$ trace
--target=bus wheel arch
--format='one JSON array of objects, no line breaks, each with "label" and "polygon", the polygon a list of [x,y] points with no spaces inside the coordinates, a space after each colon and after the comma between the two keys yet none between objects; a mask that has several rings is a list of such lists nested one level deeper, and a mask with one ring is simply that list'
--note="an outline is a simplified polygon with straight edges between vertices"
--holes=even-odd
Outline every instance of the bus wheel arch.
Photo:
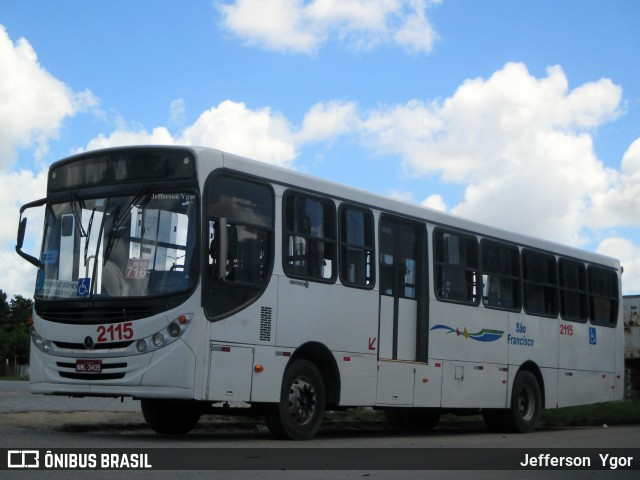
[{"label": "bus wheel arch", "polygon": [[321,373],[325,387],[326,403],[328,407],[334,407],[339,404],[341,387],[340,376],[338,366],[334,357],[329,349],[324,345],[318,342],[309,342],[300,346],[293,354],[289,363],[290,364],[299,359],[304,359],[313,363]]},{"label": "bus wheel arch", "polygon": [[538,385],[540,389],[541,401],[541,406],[544,410],[546,404],[546,400],[544,380],[540,369],[536,363],[530,360],[528,360],[522,364],[517,373],[519,373],[523,371],[527,371],[534,375],[537,381]]},{"label": "bus wheel arch", "polygon": [[268,428],[276,438],[286,440],[308,440],[314,437],[321,425],[324,414],[326,402],[326,396],[323,378],[315,364],[303,358],[290,360],[285,370],[282,382],[279,402],[266,404],[263,408],[264,415]]},{"label": "bus wheel arch", "polygon": [[340,379],[337,365],[333,356],[327,347],[317,342],[309,342],[298,348],[291,357],[284,371],[280,392],[280,398],[278,403],[271,403],[263,405],[264,416],[269,429],[276,438],[294,440],[308,440],[315,436],[321,425],[326,407],[338,404],[340,393]]},{"label": "bus wheel arch", "polygon": [[483,411],[483,415],[486,426],[492,431],[499,432],[522,433],[528,433],[534,430],[540,418],[545,403],[544,398],[544,383],[540,370],[536,364],[530,361],[524,363],[518,370],[514,378],[511,390],[507,409]]}]

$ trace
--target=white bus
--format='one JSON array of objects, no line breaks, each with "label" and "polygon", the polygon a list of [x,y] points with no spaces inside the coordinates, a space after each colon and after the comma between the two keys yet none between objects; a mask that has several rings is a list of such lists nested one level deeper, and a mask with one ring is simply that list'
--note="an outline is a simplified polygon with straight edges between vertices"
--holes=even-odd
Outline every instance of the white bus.
[{"label": "white bus", "polygon": [[[619,262],[614,259],[504,231],[207,148],[131,147],[88,152],[52,164],[46,198],[22,206],[16,251],[37,267],[31,350],[31,392],[43,394],[75,396],[132,397],[139,400],[147,424],[158,433],[184,434],[196,425],[201,415],[217,406],[245,406],[264,416],[272,433],[278,438],[307,439],[317,434],[325,410],[365,406],[383,409],[396,425],[435,427],[441,412],[482,412],[489,429],[527,433],[535,428],[543,409],[616,400],[623,398],[623,329]],[[45,206],[44,234],[39,259],[23,251],[26,208]]]}]

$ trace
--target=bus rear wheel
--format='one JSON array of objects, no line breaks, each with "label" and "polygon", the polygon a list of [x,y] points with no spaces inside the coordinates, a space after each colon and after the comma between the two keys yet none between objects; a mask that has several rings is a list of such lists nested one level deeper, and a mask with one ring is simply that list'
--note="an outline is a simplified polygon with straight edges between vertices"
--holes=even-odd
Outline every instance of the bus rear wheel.
[{"label": "bus rear wheel", "polygon": [[283,378],[280,401],[279,403],[265,406],[265,419],[268,427],[276,438],[294,440],[305,440],[313,438],[319,430],[323,419],[325,406],[325,389],[322,376],[318,369],[312,362],[305,360],[296,360],[286,370]]},{"label": "bus rear wheel", "polygon": [[141,399],[141,407],[143,415],[148,426],[158,434],[178,435],[182,435],[187,433],[195,427],[199,420],[201,415],[201,410],[196,402],[180,400],[154,399]]},{"label": "bus rear wheel", "polygon": [[497,432],[526,433],[532,432],[535,428],[539,420],[542,410],[542,397],[540,387],[537,379],[534,374],[528,371],[519,371],[514,381],[511,400],[511,405],[509,409],[505,411],[490,411],[483,414],[485,423],[490,430]]}]

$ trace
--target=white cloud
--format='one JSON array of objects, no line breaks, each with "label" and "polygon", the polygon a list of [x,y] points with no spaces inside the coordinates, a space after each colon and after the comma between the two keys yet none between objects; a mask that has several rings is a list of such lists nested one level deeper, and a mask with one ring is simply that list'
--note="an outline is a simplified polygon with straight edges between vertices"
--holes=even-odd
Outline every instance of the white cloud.
[{"label": "white cloud", "polygon": [[133,129],[122,125],[108,136],[101,134],[97,137],[89,141],[86,150],[92,150],[111,147],[131,145],[173,145],[175,142],[171,134],[166,127],[159,127],[155,128],[149,133],[144,128],[140,127]]},{"label": "white cloud", "polygon": [[257,110],[251,110],[243,103],[224,101],[217,106],[202,113],[195,123],[184,130],[178,142],[186,144],[207,146],[217,148],[282,166],[289,166],[297,155],[291,126],[283,115],[277,112],[272,112],[270,108],[264,108]]},{"label": "white cloud", "polygon": [[296,135],[296,141],[299,143],[320,142],[332,140],[340,135],[350,133],[358,130],[360,121],[357,110],[357,105],[353,102],[346,103],[334,101],[335,102],[321,103],[313,105],[304,118],[301,130]]},{"label": "white cloud", "polygon": [[[37,175],[28,170],[22,170],[18,172],[0,173],[0,182],[3,186],[0,190],[0,203],[3,207],[3,211],[0,217],[0,264],[4,266],[0,278],[0,288],[10,297],[16,294],[20,294],[28,298],[32,296],[35,279],[35,268],[16,254],[15,249],[19,215],[19,209],[22,205],[45,196],[46,190],[47,170],[43,169]],[[42,229],[44,214],[44,208],[35,208],[24,211],[28,220],[26,236],[23,250],[30,254],[37,256],[42,235]]]},{"label": "white cloud", "polygon": [[591,226],[595,228],[612,228],[618,226],[640,226],[640,186],[640,138],[637,138],[630,146],[623,156],[620,172],[611,172],[611,181],[608,189],[597,193],[592,200],[592,205],[590,221]]},{"label": "white cloud", "polygon": [[437,173],[446,181],[467,185],[462,203],[452,208],[452,212],[497,226],[576,245],[584,243],[583,227],[589,223],[587,217],[594,195],[607,190],[613,174],[596,156],[590,130],[618,116],[622,89],[606,79],[586,84],[570,91],[566,76],[560,67],[549,67],[546,77],[539,79],[532,76],[523,64],[510,63],[487,79],[467,80],[448,98],[441,102],[427,104],[417,100],[390,109],[371,112],[364,125],[367,140],[374,143],[381,152],[401,154],[407,168],[417,175]]},{"label": "white cloud", "polygon": [[[120,120],[116,130],[107,136],[102,134],[88,142],[87,150],[118,146],[141,144],[160,144],[169,145],[176,144],[206,146],[231,152],[280,166],[291,167],[298,154],[299,146],[315,142],[328,142],[341,135],[358,130],[357,106],[353,103],[334,102],[320,103],[312,106],[305,116],[301,127],[297,129],[288,122],[284,115],[269,108],[250,109],[245,104],[226,100],[202,113],[198,119],[174,137],[166,127],[156,127],[150,132],[139,126],[131,126]],[[172,108],[177,106],[172,101]]]},{"label": "white cloud", "polygon": [[422,206],[444,212],[448,211],[447,210],[446,204],[442,196],[438,194],[432,194],[424,200],[421,204]]},{"label": "white cloud", "polygon": [[183,126],[186,120],[186,111],[185,102],[183,98],[178,98],[180,99],[173,100],[170,105],[170,121],[175,125],[179,126]]},{"label": "white cloud", "polygon": [[251,45],[256,45],[269,50],[307,54],[312,54],[325,43],[332,40],[341,42],[356,50],[369,50],[382,43],[394,43],[412,53],[430,52],[436,35],[426,16],[427,5],[440,2],[422,0],[313,0],[304,2],[300,0],[237,0],[232,2],[218,2],[218,8],[222,15],[224,27]]},{"label": "white cloud", "polygon": [[10,298],[16,295],[21,295],[26,298],[32,298],[34,293],[37,270],[34,266],[17,255],[13,249],[0,249],[0,261],[3,266],[3,274],[0,280],[0,289]]},{"label": "white cloud", "polygon": [[640,246],[634,244],[631,240],[620,237],[612,237],[602,241],[596,251],[601,254],[610,256],[619,259],[624,271],[622,277],[623,294],[637,294],[640,290]]},{"label": "white cloud", "polygon": [[49,139],[56,137],[64,119],[96,106],[98,101],[89,90],[78,93],[73,92],[70,88],[47,72],[38,62],[37,55],[27,40],[21,37],[14,45],[4,27],[0,24],[0,168],[9,166],[14,162],[16,149],[35,146],[36,157],[40,157],[47,151]]},{"label": "white cloud", "polygon": [[88,142],[86,150],[129,145],[171,145],[175,144],[212,147],[281,166],[290,166],[297,155],[294,131],[283,115],[268,108],[253,110],[248,108],[245,104],[227,100],[203,112],[197,120],[174,137],[166,127],[156,127],[150,132],[137,125],[132,126],[119,120],[116,130],[108,135],[102,134]]}]

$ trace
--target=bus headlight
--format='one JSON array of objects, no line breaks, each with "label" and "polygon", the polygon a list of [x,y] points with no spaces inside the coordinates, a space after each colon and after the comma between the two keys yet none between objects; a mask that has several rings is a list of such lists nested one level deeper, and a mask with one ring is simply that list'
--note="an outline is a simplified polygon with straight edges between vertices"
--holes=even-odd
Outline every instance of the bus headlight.
[{"label": "bus headlight", "polygon": [[176,341],[187,329],[193,317],[193,314],[182,314],[173,320],[168,326],[148,337],[141,339],[136,342],[136,351],[141,354],[150,352],[168,345]]},{"label": "bus headlight", "polygon": [[171,337],[177,337],[182,333],[180,325],[174,322],[170,324],[168,328],[168,332]]},{"label": "bus headlight", "polygon": [[155,333],[157,334],[153,335],[152,339],[154,346],[159,347],[157,348],[162,347],[165,343],[165,339],[162,333]]},{"label": "bus headlight", "polygon": [[38,349],[46,353],[52,349],[52,342],[44,338],[37,332],[33,326],[31,328],[31,335],[33,343]]},{"label": "bus headlight", "polygon": [[136,344],[136,348],[139,353],[144,353],[146,352],[148,348],[146,340],[142,339],[140,340],[138,340]]}]

